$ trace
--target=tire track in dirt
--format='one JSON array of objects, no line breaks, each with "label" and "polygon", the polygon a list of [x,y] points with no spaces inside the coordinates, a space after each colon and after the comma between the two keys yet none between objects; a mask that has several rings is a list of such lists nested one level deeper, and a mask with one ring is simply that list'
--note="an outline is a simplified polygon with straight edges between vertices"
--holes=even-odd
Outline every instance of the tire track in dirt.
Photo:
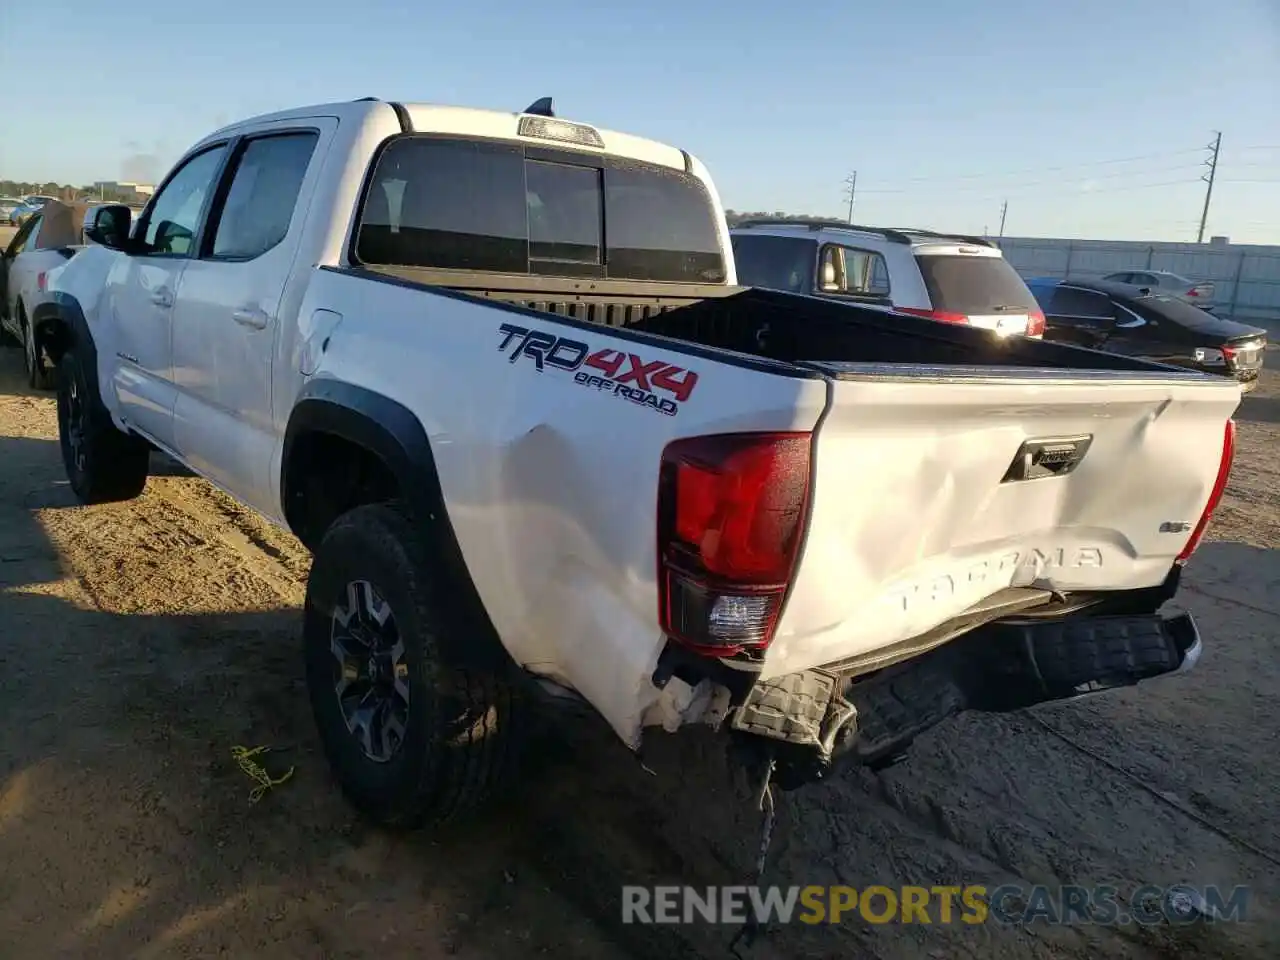
[{"label": "tire track in dirt", "polygon": [[309,556],[299,542],[287,543],[293,537],[281,532],[272,537],[267,523],[237,505],[229,505],[227,496],[206,483],[195,479],[186,481],[151,482],[156,486],[155,494],[241,559],[247,569],[271,588],[283,603],[300,607],[305,597],[305,577],[310,564]]}]

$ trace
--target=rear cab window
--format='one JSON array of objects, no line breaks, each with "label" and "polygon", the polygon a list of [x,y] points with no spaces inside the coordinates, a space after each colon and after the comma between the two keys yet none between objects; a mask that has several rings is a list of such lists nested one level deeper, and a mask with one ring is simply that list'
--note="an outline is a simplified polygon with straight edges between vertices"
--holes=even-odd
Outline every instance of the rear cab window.
[{"label": "rear cab window", "polygon": [[535,148],[516,143],[407,134],[390,142],[378,159],[360,212],[354,249],[355,259],[363,264],[533,275],[695,283],[724,283],[727,275],[715,211],[705,186],[696,177],[662,167],[615,158]]},{"label": "rear cab window", "polygon": [[999,313],[1034,311],[1039,309],[1035,298],[1016,270],[1002,257],[955,254],[921,254],[915,256],[934,310],[971,316]]}]

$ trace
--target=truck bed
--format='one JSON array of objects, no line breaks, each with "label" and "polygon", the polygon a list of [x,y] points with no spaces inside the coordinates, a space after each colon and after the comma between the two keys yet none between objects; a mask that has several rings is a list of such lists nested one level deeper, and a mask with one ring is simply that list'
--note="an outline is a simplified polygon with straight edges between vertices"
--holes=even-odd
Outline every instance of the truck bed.
[{"label": "truck bed", "polygon": [[[759,288],[505,276],[407,267],[375,267],[369,272],[418,285],[446,288],[476,298],[503,302],[593,325],[629,329],[750,356],[789,363],[902,364],[924,366],[1018,367],[1042,369],[1130,372],[1153,371],[1174,375],[1177,370],[1139,359],[1026,338],[996,339],[988,331],[878,310],[863,306]],[[843,373],[838,367],[823,367],[824,372],[838,377]]]},{"label": "truck bed", "polygon": [[[767,650],[736,653],[763,680],[828,666],[859,673],[926,649],[994,617],[1067,600],[1119,604],[1123,612],[1159,605],[1229,459],[1229,419],[1239,402],[1239,386],[1221,378],[1026,338],[997,339],[985,331],[764,289],[489,276],[428,270],[324,267],[307,293],[314,307],[360,320],[339,326],[316,378],[398,384],[432,440],[441,489],[468,568],[504,646],[516,662],[583,695],[633,744],[658,693],[649,680],[666,639],[654,622],[660,589],[655,557],[660,466],[673,441],[712,435],[810,433],[805,530],[785,603]],[[590,356],[627,356],[628,381],[546,361],[563,340],[575,349],[579,366]],[[667,402],[632,373],[652,367],[696,376],[697,393]],[[551,352],[525,351],[535,334]],[[507,349],[521,331],[526,345]]]}]

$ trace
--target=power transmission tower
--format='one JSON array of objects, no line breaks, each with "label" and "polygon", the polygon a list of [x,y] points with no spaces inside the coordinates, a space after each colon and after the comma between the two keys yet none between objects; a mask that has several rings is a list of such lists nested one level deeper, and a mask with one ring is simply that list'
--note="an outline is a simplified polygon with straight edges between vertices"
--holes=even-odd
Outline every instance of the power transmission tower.
[{"label": "power transmission tower", "polygon": [[1207,183],[1207,187],[1197,237],[1197,243],[1202,243],[1213,189],[1220,150],[1222,136],[1221,132],[1217,132],[1214,142],[1205,148],[1211,152],[1211,156],[1204,162],[1209,168],[1207,175],[1202,175],[1201,179]]},{"label": "power transmission tower", "polygon": [[1002,202],[999,231],[999,238],[1003,239],[1008,206],[1008,201],[1006,200]]},{"label": "power transmission tower", "polygon": [[856,190],[857,171],[855,170],[849,176],[845,178],[844,183],[848,198],[848,207],[847,222],[853,224],[853,213],[855,200]]}]

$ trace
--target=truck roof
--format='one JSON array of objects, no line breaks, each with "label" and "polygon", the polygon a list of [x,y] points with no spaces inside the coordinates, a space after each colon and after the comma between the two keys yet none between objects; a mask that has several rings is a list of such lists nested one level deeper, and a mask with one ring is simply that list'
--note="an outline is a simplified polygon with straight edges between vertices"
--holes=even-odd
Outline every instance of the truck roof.
[{"label": "truck roof", "polygon": [[414,132],[450,133],[466,136],[520,140],[529,138],[520,133],[521,119],[534,116],[564,123],[590,127],[598,135],[603,147],[582,143],[555,141],[558,147],[619,156],[699,174],[706,180],[706,171],[684,150],[660,142],[596,126],[580,120],[514,111],[504,111],[454,106],[425,102],[392,102],[370,97],[357,100],[302,106],[251,117],[226,126],[210,134],[205,140],[233,133],[239,128],[262,123],[320,116],[336,117],[340,120],[360,120],[378,111],[390,109]]}]

